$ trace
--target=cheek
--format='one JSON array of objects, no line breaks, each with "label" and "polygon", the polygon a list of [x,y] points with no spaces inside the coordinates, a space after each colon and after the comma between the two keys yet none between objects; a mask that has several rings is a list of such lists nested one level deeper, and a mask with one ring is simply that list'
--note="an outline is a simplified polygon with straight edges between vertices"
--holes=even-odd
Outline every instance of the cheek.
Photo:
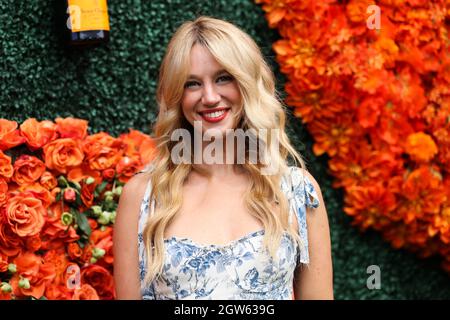
[{"label": "cheek", "polygon": [[194,111],[194,109],[196,101],[195,95],[192,93],[185,93],[182,98],[181,103],[182,110],[186,117],[187,113],[189,113]]}]

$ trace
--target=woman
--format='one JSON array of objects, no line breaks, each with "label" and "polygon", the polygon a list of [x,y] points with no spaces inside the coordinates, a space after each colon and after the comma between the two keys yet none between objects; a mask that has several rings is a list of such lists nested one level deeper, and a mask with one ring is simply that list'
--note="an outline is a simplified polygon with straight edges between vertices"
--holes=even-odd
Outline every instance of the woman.
[{"label": "woman", "polygon": [[[160,110],[154,130],[158,153],[147,169],[136,175],[125,185],[118,207],[114,235],[114,274],[118,299],[293,299],[333,299],[330,237],[327,216],[319,186],[313,177],[305,170],[303,161],[291,145],[285,132],[285,115],[283,107],[276,97],[273,75],[254,41],[244,32],[228,22],[201,16],[194,21],[184,23],[172,37],[161,66],[157,94]],[[246,132],[248,139],[243,142],[235,134],[238,130]],[[287,166],[288,155],[301,166]]]}]

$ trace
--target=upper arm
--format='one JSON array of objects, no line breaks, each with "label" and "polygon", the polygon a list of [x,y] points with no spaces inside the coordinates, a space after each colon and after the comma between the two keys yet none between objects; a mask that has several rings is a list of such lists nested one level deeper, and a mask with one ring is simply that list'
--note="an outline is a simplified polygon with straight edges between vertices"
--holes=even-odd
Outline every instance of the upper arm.
[{"label": "upper arm", "polygon": [[130,299],[137,300],[141,299],[139,271],[138,243],[137,239],[138,235],[138,224],[141,201],[144,195],[146,183],[145,182],[145,175],[141,174],[137,174],[128,181],[124,187],[118,203],[116,219],[114,226],[113,241],[114,267],[114,276],[117,299]]},{"label": "upper arm", "polygon": [[327,213],[319,185],[311,174],[305,171],[306,175],[313,185],[318,195],[319,205],[316,209],[306,208],[306,219],[308,234],[309,260],[309,264],[305,266],[300,266],[296,269],[294,285],[295,295],[296,299],[333,299],[333,277],[330,234]]}]

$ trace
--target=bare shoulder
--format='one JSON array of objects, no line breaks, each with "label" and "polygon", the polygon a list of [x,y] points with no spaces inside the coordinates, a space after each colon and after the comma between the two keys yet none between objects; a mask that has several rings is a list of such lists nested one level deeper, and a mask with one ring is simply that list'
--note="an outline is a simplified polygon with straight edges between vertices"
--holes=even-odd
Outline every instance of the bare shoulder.
[{"label": "bare shoulder", "polygon": [[149,175],[145,173],[138,173],[128,180],[125,184],[123,188],[122,196],[126,197],[125,198],[124,200],[131,201],[138,200],[138,201],[143,198],[149,179]]}]

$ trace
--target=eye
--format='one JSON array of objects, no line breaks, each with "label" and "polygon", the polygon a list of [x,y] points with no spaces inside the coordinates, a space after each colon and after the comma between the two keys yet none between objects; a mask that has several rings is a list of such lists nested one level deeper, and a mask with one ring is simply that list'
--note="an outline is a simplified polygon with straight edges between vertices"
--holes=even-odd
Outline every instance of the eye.
[{"label": "eye", "polygon": [[233,81],[234,78],[230,75],[223,75],[217,78],[217,82],[228,82]]},{"label": "eye", "polygon": [[184,88],[189,88],[193,87],[197,85],[199,85],[199,83],[195,81],[189,81],[185,83]]}]

